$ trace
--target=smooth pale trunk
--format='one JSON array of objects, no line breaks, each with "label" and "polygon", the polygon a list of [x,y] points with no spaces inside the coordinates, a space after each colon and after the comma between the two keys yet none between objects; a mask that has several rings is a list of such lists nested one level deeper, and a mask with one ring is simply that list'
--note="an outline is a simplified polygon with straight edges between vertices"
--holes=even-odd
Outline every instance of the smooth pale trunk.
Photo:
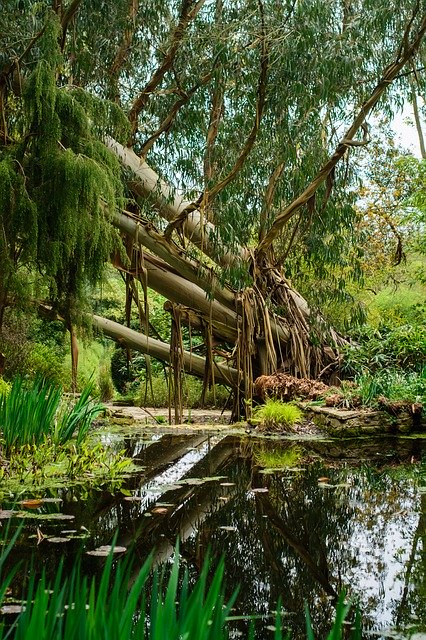
[{"label": "smooth pale trunk", "polygon": [[[147,336],[115,322],[93,314],[93,326],[122,345],[151,356],[168,363],[170,362],[170,346],[156,339]],[[205,373],[205,359],[202,357],[184,350],[183,355],[183,367],[185,372],[203,378]],[[239,383],[239,374],[237,370],[224,364],[215,363],[214,370],[215,382],[235,386]]]}]

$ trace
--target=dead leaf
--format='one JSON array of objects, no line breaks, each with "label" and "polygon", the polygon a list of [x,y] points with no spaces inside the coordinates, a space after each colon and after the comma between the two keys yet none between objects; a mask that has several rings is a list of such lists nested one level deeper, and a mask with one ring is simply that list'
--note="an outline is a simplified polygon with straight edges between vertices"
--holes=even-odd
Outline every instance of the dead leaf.
[{"label": "dead leaf", "polygon": [[29,500],[24,500],[20,502],[20,505],[26,508],[30,509],[34,509],[38,508],[42,505],[43,501],[40,499],[27,499]]}]

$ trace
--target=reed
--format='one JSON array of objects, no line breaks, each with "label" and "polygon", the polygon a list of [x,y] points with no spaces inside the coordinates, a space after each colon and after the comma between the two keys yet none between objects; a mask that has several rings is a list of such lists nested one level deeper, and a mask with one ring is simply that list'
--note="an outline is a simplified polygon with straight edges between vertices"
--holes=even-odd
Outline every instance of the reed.
[{"label": "reed", "polygon": [[78,445],[83,441],[93,420],[103,409],[102,405],[92,403],[90,399],[91,387],[86,387],[75,404],[70,407],[61,402],[62,396],[61,388],[50,382],[39,378],[29,384],[19,377],[14,380],[9,393],[0,395],[0,429],[6,453],[13,447],[20,447],[24,445],[37,445],[49,438],[56,444],[63,444],[76,435]]},{"label": "reed", "polygon": [[[112,553],[108,557],[99,580],[83,576],[78,561],[70,575],[65,576],[61,563],[52,584],[48,581],[44,572],[38,582],[32,575],[27,586],[21,612],[11,624],[0,623],[0,640],[78,640],[175,640],[224,640],[230,637],[230,625],[238,616],[229,616],[237,596],[237,590],[227,599],[225,595],[223,558],[210,578],[209,561],[205,562],[195,585],[190,585],[187,569],[182,574],[179,563],[179,546],[177,545],[173,567],[167,579],[164,572],[156,570],[151,575],[151,557],[147,560],[135,575],[131,554],[114,562]],[[361,622],[358,614],[353,628],[349,629],[346,622],[350,608],[342,594],[337,605],[335,620],[326,640],[340,640],[344,637],[353,640],[361,640]],[[0,607],[4,602],[6,591],[13,578],[14,570],[5,576],[1,575],[2,559],[10,553],[17,536],[0,554],[0,575],[2,582],[0,593]],[[290,634],[281,630],[280,602],[278,603],[273,640],[289,640]],[[306,638],[313,640],[314,635],[308,609],[306,607]],[[254,623],[248,629],[247,640],[253,640],[255,636]]]}]

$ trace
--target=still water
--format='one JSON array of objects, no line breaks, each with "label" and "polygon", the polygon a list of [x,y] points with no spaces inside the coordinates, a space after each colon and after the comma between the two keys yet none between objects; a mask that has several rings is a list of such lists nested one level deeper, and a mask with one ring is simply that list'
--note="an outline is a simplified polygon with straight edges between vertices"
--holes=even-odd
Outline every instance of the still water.
[{"label": "still water", "polygon": [[[367,635],[374,637],[425,638],[426,628],[426,483],[424,460],[426,440],[416,438],[329,440],[315,438],[298,440],[257,438],[204,432],[171,433],[133,429],[126,432],[103,433],[100,438],[112,447],[125,450],[141,470],[128,477],[118,492],[92,491],[79,487],[46,491],[41,497],[60,501],[45,502],[27,518],[16,551],[25,559],[35,555],[35,565],[53,573],[60,556],[65,553],[65,569],[74,565],[76,554],[82,551],[84,568],[89,572],[99,572],[103,559],[86,553],[110,543],[117,531],[116,545],[136,550],[136,569],[153,549],[155,565],[172,562],[176,537],[180,537],[180,554],[195,579],[209,549],[213,560],[225,555],[229,595],[240,585],[235,614],[263,616],[257,622],[257,638],[271,638],[272,615],[280,598],[283,608],[283,625],[292,629],[293,638],[304,637],[304,608],[307,603],[317,637],[325,637],[332,621],[335,601],[342,589],[361,607]],[[245,637],[247,628],[244,621],[235,623],[234,637]],[[13,508],[13,498],[1,508]]]}]

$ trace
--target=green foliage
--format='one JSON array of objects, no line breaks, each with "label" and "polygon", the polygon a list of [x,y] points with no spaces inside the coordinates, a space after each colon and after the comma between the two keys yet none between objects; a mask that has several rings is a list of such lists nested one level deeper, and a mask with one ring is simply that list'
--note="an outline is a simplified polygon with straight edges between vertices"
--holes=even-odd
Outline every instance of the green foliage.
[{"label": "green foliage", "polygon": [[389,368],[421,372],[426,366],[426,325],[419,324],[417,325],[404,325],[391,328],[373,329],[367,326],[364,330],[354,336],[356,342],[343,348],[344,358],[344,371],[353,375],[357,374],[374,373],[383,368]]},{"label": "green foliage", "polygon": [[93,420],[102,410],[102,405],[91,403],[89,397],[92,388],[87,387],[82,393],[77,402],[70,407],[61,406],[61,389],[50,382],[40,378],[27,385],[23,379],[18,377],[14,380],[9,395],[0,397],[0,429],[6,450],[25,445],[37,445],[49,438],[57,444],[62,444],[70,440],[76,432],[79,445],[84,439]]},{"label": "green foliage", "polygon": [[57,349],[49,345],[40,343],[29,343],[29,351],[25,368],[28,375],[32,378],[43,378],[57,385],[62,385],[64,381],[63,370],[63,359],[59,354]]},{"label": "green foliage", "polygon": [[411,403],[420,402],[426,405],[426,368],[420,373],[413,372],[405,373],[400,371],[388,370],[379,371],[372,375],[368,374],[357,376],[355,380],[357,387],[351,391],[357,394],[361,399],[363,405],[370,406],[377,406],[379,397],[381,396],[392,401],[405,401]]},{"label": "green foliage", "polygon": [[72,402],[69,406],[62,404],[57,414],[53,432],[51,435],[54,442],[62,445],[72,439],[75,434],[77,446],[81,445],[86,437],[94,419],[102,412],[104,408],[102,404],[92,403],[90,397],[93,388],[89,385],[84,388],[76,402]]},{"label": "green foliage", "polygon": [[106,133],[123,133],[124,114],[118,117],[119,108],[95,98],[82,99],[82,92],[59,86],[56,78],[64,59],[58,45],[61,28],[58,18],[52,14],[47,17],[43,32],[37,43],[38,59],[31,72],[26,79],[22,96],[22,110],[19,126],[14,132],[19,142],[0,152],[0,207],[3,229],[0,240],[0,326],[4,310],[6,297],[16,291],[16,278],[20,267],[35,267],[50,290],[51,298],[65,314],[67,321],[80,319],[75,309],[83,299],[86,285],[96,283],[101,279],[104,263],[109,260],[113,247],[118,245],[118,237],[110,223],[113,211],[124,202],[119,161],[102,145],[101,138]]},{"label": "green foliage", "polygon": [[295,405],[291,403],[286,403],[268,397],[265,404],[255,409],[253,413],[253,418],[261,420],[259,427],[265,430],[291,430],[294,425],[302,420],[303,416],[303,412]]}]

